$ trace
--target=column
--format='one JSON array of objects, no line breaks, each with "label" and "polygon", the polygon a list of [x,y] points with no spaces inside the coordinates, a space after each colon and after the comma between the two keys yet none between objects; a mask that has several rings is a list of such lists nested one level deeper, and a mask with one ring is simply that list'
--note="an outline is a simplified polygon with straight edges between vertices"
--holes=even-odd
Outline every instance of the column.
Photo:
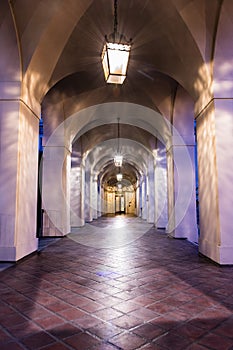
[{"label": "column", "polygon": [[142,219],[146,220],[147,218],[147,205],[148,201],[147,190],[147,185],[146,180],[147,182],[147,178],[144,174],[142,177],[141,188],[142,186]]},{"label": "column", "polygon": [[233,184],[233,173],[232,169],[233,151],[233,99],[223,99],[219,98],[211,101],[202,111],[197,118],[198,165],[199,187],[200,226],[199,251],[206,256],[220,264],[233,264],[233,237],[232,232]]},{"label": "column", "polygon": [[81,207],[80,211],[80,215],[83,225],[85,224],[85,186],[86,188],[85,179],[85,164],[83,161],[81,164],[81,199],[80,203]]},{"label": "column", "polygon": [[98,218],[101,217],[102,213],[102,203],[101,205],[102,199],[102,189],[100,185],[99,180],[97,180],[97,214]]},{"label": "column", "polygon": [[90,170],[87,170],[86,168],[85,175],[85,220],[86,222],[90,222],[93,220],[92,211],[92,176]]},{"label": "column", "polygon": [[168,219],[167,206],[168,208],[167,197],[167,170],[166,151],[164,147],[158,141],[158,145],[160,145],[157,150],[156,154],[155,163],[154,175],[155,187],[155,224],[156,228],[161,228],[165,229],[167,227]]},{"label": "column", "polygon": [[98,178],[96,173],[93,173],[92,176],[92,217],[93,219],[97,219],[98,217],[98,182]]},{"label": "column", "polygon": [[[0,102],[0,204],[0,261],[16,261],[37,250],[38,245],[38,241],[36,237],[37,193],[38,165],[38,147],[39,119],[35,113],[23,102],[18,99],[8,99],[4,97]],[[11,91],[15,91],[14,87]]]},{"label": "column", "polygon": [[194,145],[185,145],[176,141],[168,150],[167,155],[168,191],[168,214],[169,220],[167,228],[167,231],[170,236],[176,238],[186,238],[193,242],[198,242],[198,236],[196,216],[195,170],[195,162]]},{"label": "column", "polygon": [[74,227],[80,227],[84,225],[84,217],[83,198],[84,197],[83,190],[83,184],[84,180],[83,173],[83,166],[81,163],[80,165],[72,166],[71,171],[71,194],[70,192],[71,200],[71,226]]},{"label": "column", "polygon": [[168,186],[168,220],[167,231],[170,236],[176,238],[186,238],[194,243],[198,242],[198,234],[196,214],[196,190],[195,167],[195,149],[194,126],[194,105],[192,100],[185,90],[181,87],[178,87],[174,99],[172,107],[170,144],[167,144],[167,164]]},{"label": "column", "polygon": [[148,170],[147,181],[147,202],[148,200],[147,207],[148,207],[147,214],[147,221],[150,223],[154,223],[155,215],[155,195],[154,168],[154,157],[153,160],[149,160]]},{"label": "column", "polygon": [[101,185],[100,190],[100,216],[106,214],[106,197],[104,188]]},{"label": "column", "polygon": [[44,146],[43,161],[43,169],[42,192],[42,203],[44,211],[43,224],[43,236],[64,236],[70,232],[70,178],[71,164],[70,151],[66,146],[48,145]]},{"label": "column", "polygon": [[137,185],[136,192],[135,197],[136,195],[136,202],[135,215],[139,217],[141,216],[140,207],[140,187],[141,189],[140,185]]}]

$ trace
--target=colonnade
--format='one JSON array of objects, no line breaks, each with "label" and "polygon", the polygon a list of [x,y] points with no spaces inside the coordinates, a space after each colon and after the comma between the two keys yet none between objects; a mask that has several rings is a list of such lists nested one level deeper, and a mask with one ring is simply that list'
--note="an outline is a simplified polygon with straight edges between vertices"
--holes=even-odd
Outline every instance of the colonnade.
[{"label": "colonnade", "polygon": [[[232,134],[232,99],[213,99],[197,115],[198,172],[199,176],[200,230],[200,237],[197,236],[195,205],[195,185],[192,189],[189,203],[184,212],[181,220],[180,207],[175,207],[181,186],[185,187],[188,182],[186,176],[195,176],[193,144],[186,138],[187,144],[180,145],[174,140],[170,147],[159,147],[156,156],[152,156],[147,168],[139,182],[140,184],[136,191],[137,205],[137,214],[149,222],[155,223],[156,227],[166,227],[168,234],[175,238],[186,238],[191,241],[199,241],[199,251],[213,260],[222,264],[232,264],[233,239],[231,232],[231,218],[232,198],[230,189],[233,182],[231,168],[231,160],[233,155]],[[29,254],[37,249],[36,219],[38,165],[38,140],[39,118],[21,101],[11,101],[6,99],[0,103],[1,109],[1,172],[0,176],[1,200],[0,211],[1,215],[0,238],[1,236],[0,261],[16,261]],[[87,166],[88,160],[77,162],[77,166],[71,165],[72,150],[70,146],[50,144],[45,146],[46,150],[43,162],[43,175],[42,192],[49,194],[42,199],[45,211],[44,222],[44,235],[65,235],[70,232],[70,226],[83,226],[85,222],[98,218],[103,212],[103,189],[98,181],[98,173],[92,173],[88,176]],[[184,158],[182,147],[186,149],[190,157],[192,173],[187,174],[182,162]],[[180,220],[177,225],[170,227],[176,219]],[[75,186],[75,191],[70,189]],[[158,214],[162,209],[162,215]],[[169,158],[172,152],[173,157]]]}]

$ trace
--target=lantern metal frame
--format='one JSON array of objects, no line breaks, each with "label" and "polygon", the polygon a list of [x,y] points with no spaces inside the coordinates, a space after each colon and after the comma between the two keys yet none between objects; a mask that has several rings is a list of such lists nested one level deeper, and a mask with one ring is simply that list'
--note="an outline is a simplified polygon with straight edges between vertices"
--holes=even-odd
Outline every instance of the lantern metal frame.
[{"label": "lantern metal frame", "polygon": [[130,52],[132,44],[132,38],[128,42],[123,34],[119,34],[117,28],[118,24],[117,15],[117,0],[114,0],[114,29],[113,33],[108,38],[105,34],[105,42],[101,56],[105,79],[107,83],[118,84],[123,84],[126,77],[127,70]]}]

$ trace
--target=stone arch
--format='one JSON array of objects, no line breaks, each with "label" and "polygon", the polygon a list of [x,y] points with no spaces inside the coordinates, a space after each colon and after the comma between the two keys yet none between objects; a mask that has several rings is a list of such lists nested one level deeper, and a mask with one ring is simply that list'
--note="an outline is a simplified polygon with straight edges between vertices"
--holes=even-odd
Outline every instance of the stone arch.
[{"label": "stone arch", "polygon": [[[85,126],[91,128],[94,126],[110,123],[115,120],[117,115],[121,115],[121,121],[126,124],[131,124],[142,128],[153,134],[167,147],[170,147],[173,137],[180,141],[180,145],[184,145],[183,152],[182,163],[185,164],[186,172],[192,171],[192,164],[190,160],[189,154],[185,152],[185,144],[175,129],[171,129],[171,125],[158,113],[142,106],[128,103],[105,103],[105,104],[94,106],[83,110],[72,116],[57,128],[48,141],[45,147],[44,156],[44,179],[47,179],[43,185],[44,194],[43,199],[45,207],[48,210],[55,205],[54,202],[64,203],[64,196],[62,176],[62,170],[64,167],[64,160],[69,149],[72,141],[78,135],[80,130],[86,130]],[[176,204],[181,203],[183,209],[190,200],[190,196],[193,190],[192,177],[186,178],[187,186],[183,187],[185,193],[182,194],[182,190],[181,186],[177,198]],[[51,196],[51,180],[55,186],[55,179],[54,174],[56,174],[57,182],[56,198]],[[181,209],[176,219],[176,223],[181,220],[184,213]],[[52,162],[52,153],[50,153],[55,151],[59,152]],[[173,229],[174,221],[170,222],[169,230]],[[182,174],[180,174],[180,179],[182,182]],[[62,233],[64,228],[60,227]],[[187,181],[191,181],[189,186]],[[55,199],[59,196],[60,200]],[[172,130],[173,136],[171,137],[171,132]],[[60,219],[63,216],[58,215]],[[50,194],[48,198],[48,193]]]}]

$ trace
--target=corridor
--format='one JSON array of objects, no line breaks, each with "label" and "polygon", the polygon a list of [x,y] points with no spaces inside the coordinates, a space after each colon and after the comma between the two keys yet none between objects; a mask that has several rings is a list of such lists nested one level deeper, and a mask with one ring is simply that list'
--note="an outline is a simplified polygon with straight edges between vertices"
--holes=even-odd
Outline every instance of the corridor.
[{"label": "corridor", "polygon": [[[155,230],[153,226],[137,218],[122,216],[101,218],[63,238],[52,241],[37,254],[32,255],[0,273],[0,350],[32,350],[36,349],[51,350],[121,350],[179,350],[183,349],[196,350],[212,349],[219,350],[233,349],[233,267],[226,266],[221,267],[203,257],[199,256],[197,247],[186,240],[169,239],[163,230]],[[94,247],[94,239],[98,247]]]}]

